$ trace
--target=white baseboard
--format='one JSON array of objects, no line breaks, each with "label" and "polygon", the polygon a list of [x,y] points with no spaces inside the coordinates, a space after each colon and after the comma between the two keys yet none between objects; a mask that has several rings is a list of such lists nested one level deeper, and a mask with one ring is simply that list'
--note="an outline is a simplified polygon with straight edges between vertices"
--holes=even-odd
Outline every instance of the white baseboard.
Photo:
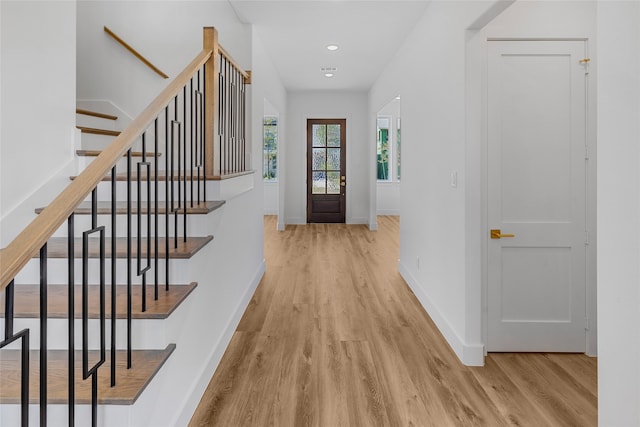
[{"label": "white baseboard", "polygon": [[348,224],[369,224],[369,220],[368,218],[360,217],[352,217],[346,220],[347,225]]},{"label": "white baseboard", "polygon": [[306,219],[302,218],[289,218],[286,220],[286,224],[297,225],[303,225],[307,224],[307,223]]},{"label": "white baseboard", "polygon": [[233,335],[266,270],[265,259],[260,264],[244,295],[239,302],[233,315],[228,321],[223,333],[218,341],[209,355],[208,360],[205,366],[198,375],[198,379],[193,385],[189,393],[178,408],[182,408],[176,417],[169,425],[182,425],[187,426],[212,376],[220,362],[225,351],[230,342]]},{"label": "white baseboard", "polygon": [[479,344],[473,345],[466,344],[458,335],[445,317],[439,310],[420,285],[418,280],[411,273],[402,262],[398,262],[398,270],[438,328],[445,339],[462,363],[468,366],[484,366],[484,345]]},{"label": "white baseboard", "polygon": [[400,214],[400,210],[398,209],[381,209],[377,210],[376,214],[380,216],[399,216]]}]

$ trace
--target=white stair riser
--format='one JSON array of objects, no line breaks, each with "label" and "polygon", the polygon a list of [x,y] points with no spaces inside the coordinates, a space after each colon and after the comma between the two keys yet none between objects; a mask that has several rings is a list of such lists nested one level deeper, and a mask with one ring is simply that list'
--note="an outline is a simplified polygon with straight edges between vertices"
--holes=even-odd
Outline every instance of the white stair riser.
[{"label": "white stair riser", "polygon": [[[137,350],[144,349],[157,349],[166,347],[168,341],[167,334],[168,322],[171,322],[171,316],[166,319],[133,319],[132,326],[132,347]],[[68,319],[48,319],[47,326],[47,349],[52,350],[68,350]],[[29,343],[32,350],[40,349],[40,324],[38,318],[15,318],[14,323],[14,331],[18,332],[24,329],[30,329]],[[95,350],[100,348],[100,324],[99,319],[88,319],[88,349]],[[116,349],[127,349],[127,324],[126,319],[117,319],[116,326]],[[82,319],[76,319],[74,323],[75,349],[81,351],[83,344]],[[105,324],[105,345],[107,349],[111,349],[111,320],[107,318]],[[21,341],[16,341],[2,350],[20,350]],[[0,327],[4,328],[4,319],[0,319]],[[138,300],[133,304],[141,304]],[[106,307],[108,312],[111,307]]]},{"label": "white stair riser", "polygon": [[[218,214],[214,211],[208,215],[188,215],[187,222],[187,236],[201,236],[210,234],[212,217]],[[76,237],[81,237],[83,232],[92,228],[90,215],[76,215],[74,221],[74,231]],[[125,215],[118,215],[116,218],[116,235],[122,237],[127,235],[127,219]],[[110,238],[112,234],[111,217],[108,215],[98,215],[97,226],[105,226],[105,236]],[[166,235],[166,217],[163,213],[157,216],[158,232],[158,236],[163,237]],[[146,214],[142,214],[140,224],[141,236],[145,238],[148,234],[148,220]],[[177,218],[177,228],[178,236],[184,236],[184,216],[178,213]],[[131,228],[132,237],[138,237],[138,222],[137,215],[132,215]],[[175,236],[175,225],[176,215],[172,214],[169,217],[169,237]],[[68,227],[66,223],[54,233],[53,237],[67,237],[68,233]],[[151,235],[155,235],[155,216],[152,215],[151,222]],[[90,237],[98,237],[99,233],[95,233]]]},{"label": "white stair riser", "polygon": [[[68,280],[68,261],[64,259],[49,259],[47,264],[48,284],[66,284]],[[174,259],[170,260],[169,279],[170,283],[178,284],[183,283],[190,283],[189,259]],[[23,284],[36,284],[40,283],[39,261],[35,259],[30,261],[16,277],[14,282],[18,285]],[[127,260],[119,258],[116,262],[116,284],[127,284]],[[89,284],[99,284],[100,276],[99,267],[99,261],[95,259],[89,260],[88,277]],[[74,272],[76,285],[82,283],[83,268],[81,259],[76,259]],[[142,282],[142,277],[137,275],[137,261],[135,257],[132,261],[132,284],[138,284]],[[111,284],[111,259],[106,259],[105,264],[105,278],[106,284]],[[159,283],[165,284],[165,260],[159,260]],[[147,284],[154,284],[154,266],[152,258],[151,270],[147,272]],[[143,267],[147,264],[144,258],[142,261]]]},{"label": "white stair riser", "polygon": [[[173,193],[171,193],[171,183],[169,186],[169,196],[167,199],[166,186],[166,181],[158,181],[158,201],[172,200],[176,206],[179,200],[184,201],[185,195],[185,178],[183,175],[178,182],[178,177],[176,174],[173,184]],[[187,200],[190,204],[192,189],[193,187],[193,199],[196,204],[198,200],[198,188],[200,188],[200,200],[204,201],[203,193],[205,184],[201,182],[198,186],[197,176],[194,176],[194,181],[192,185],[191,180],[191,176],[186,176],[186,190]],[[141,181],[141,188],[142,196],[139,197],[137,181],[132,180],[131,185],[131,200],[136,201],[139,199],[144,201],[148,200],[148,190],[146,181]],[[110,181],[103,181],[98,186],[98,200],[103,201],[107,201],[111,200],[112,191]],[[128,196],[127,191],[127,181],[116,181],[116,197],[117,201],[126,201]],[[208,190],[212,187],[210,181],[207,185],[207,200],[217,200],[213,197],[213,192]],[[155,181],[151,181],[151,195],[155,199]],[[85,200],[90,202],[91,196],[90,194]],[[126,172],[125,168],[122,173]]]},{"label": "white stair riser", "polygon": [[[107,405],[98,405],[98,425],[103,426],[124,426],[129,425],[130,412],[130,406]],[[47,407],[47,427],[68,427],[68,405],[57,405],[49,404]],[[20,426],[20,405],[0,405],[0,426]],[[75,405],[75,413],[76,425],[91,425],[91,405]],[[31,404],[29,407],[29,421],[31,426],[38,426],[39,422],[40,410],[38,404]]]}]

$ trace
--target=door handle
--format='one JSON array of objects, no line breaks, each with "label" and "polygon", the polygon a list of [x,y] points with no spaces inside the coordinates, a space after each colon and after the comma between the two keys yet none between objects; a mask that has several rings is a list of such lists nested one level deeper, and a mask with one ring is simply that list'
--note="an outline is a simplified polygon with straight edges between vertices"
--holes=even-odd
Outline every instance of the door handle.
[{"label": "door handle", "polygon": [[515,237],[515,234],[502,234],[500,229],[491,229],[490,231],[490,235],[491,239],[499,239],[504,237],[505,238],[511,238]]}]

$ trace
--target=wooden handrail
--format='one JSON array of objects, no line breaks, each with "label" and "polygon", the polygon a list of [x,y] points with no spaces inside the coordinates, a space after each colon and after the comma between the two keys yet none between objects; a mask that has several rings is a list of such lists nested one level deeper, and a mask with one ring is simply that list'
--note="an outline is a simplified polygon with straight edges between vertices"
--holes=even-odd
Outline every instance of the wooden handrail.
[{"label": "wooden handrail", "polygon": [[133,145],[136,140],[147,128],[186,84],[197,70],[210,59],[213,50],[203,50],[196,57],[148,106],[98,157],[47,206],[7,247],[0,251],[0,291],[4,290],[13,279],[27,263],[40,249],[73,212],[76,207],[80,204],[111,170],[114,166]]},{"label": "wooden handrail", "polygon": [[166,79],[170,77],[167,75],[154,65],[137,51],[122,39],[106,26],[104,26],[104,31],[113,38],[146,65],[159,75]]},{"label": "wooden handrail", "polygon": [[76,108],[76,114],[78,114],[101,118],[114,121],[118,119],[118,117],[113,115],[102,113],[84,109]]}]

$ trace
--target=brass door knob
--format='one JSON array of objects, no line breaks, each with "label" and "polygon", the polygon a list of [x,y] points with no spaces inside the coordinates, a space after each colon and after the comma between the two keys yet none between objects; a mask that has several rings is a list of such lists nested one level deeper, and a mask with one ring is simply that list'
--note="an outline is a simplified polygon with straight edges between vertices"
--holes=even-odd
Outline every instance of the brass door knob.
[{"label": "brass door knob", "polygon": [[515,237],[515,234],[502,234],[500,229],[491,229],[490,231],[490,235],[491,239],[499,239],[504,237],[505,238],[511,238]]}]

